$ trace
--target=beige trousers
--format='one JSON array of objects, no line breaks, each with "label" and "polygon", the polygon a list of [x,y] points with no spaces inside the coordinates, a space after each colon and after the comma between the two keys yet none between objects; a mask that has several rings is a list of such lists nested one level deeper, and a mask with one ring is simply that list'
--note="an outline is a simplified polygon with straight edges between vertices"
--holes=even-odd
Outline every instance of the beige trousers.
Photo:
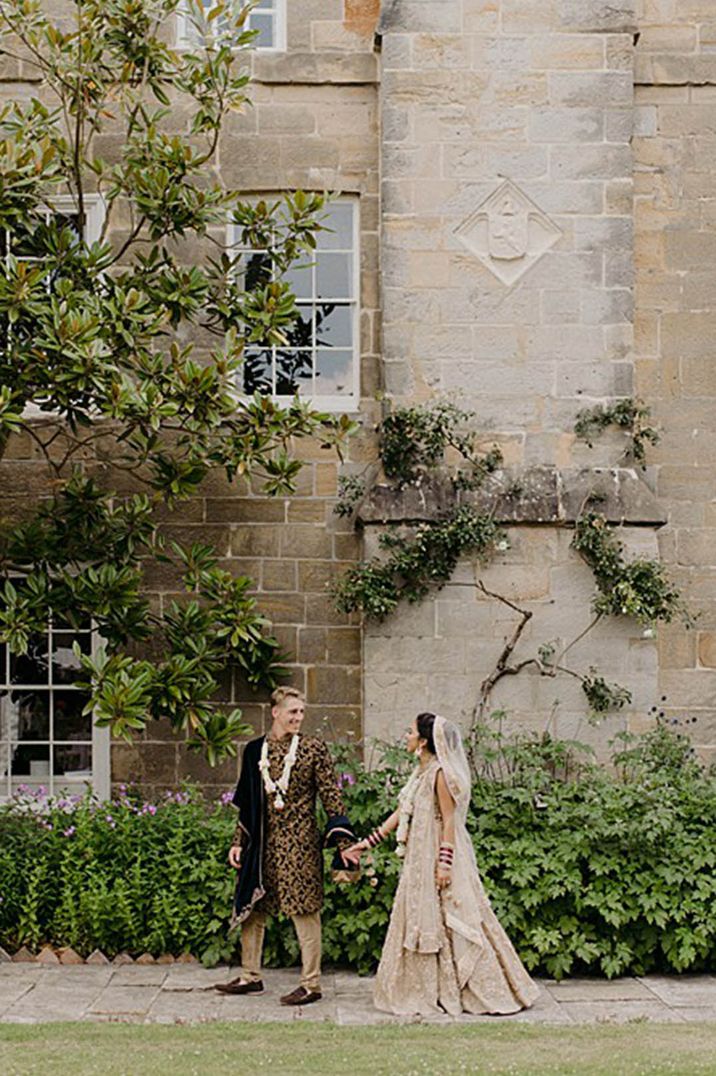
[{"label": "beige trousers", "polygon": [[[297,935],[301,952],[302,966],[300,985],[311,991],[320,991],[321,953],[321,924],[320,911],[305,915],[291,916]],[[241,977],[248,981],[256,981],[261,979],[261,963],[263,943],[267,916],[263,912],[254,910],[242,924],[241,933],[242,964]]]}]

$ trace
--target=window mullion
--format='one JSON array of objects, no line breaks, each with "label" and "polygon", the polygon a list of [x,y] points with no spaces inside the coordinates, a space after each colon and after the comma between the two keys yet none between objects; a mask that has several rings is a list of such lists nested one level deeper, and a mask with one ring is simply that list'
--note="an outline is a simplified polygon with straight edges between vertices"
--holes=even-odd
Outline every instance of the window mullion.
[{"label": "window mullion", "polygon": [[48,790],[50,795],[54,795],[55,782],[54,763],[55,759],[54,742],[54,692],[49,688],[48,693],[49,721],[49,728],[48,732],[49,740],[48,750],[49,756],[49,764],[48,768],[49,772]]}]

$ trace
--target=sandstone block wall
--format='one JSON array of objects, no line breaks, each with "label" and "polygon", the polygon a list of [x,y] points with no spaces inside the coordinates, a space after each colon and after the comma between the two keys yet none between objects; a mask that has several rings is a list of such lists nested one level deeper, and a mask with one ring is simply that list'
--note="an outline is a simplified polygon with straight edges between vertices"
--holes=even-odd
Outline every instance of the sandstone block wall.
[{"label": "sandstone block wall", "polygon": [[[632,391],[633,226],[632,222],[633,4],[561,0],[537,5],[528,0],[439,0],[398,0],[384,4],[382,22],[382,270],[386,390],[400,400],[425,398],[436,392],[459,393],[504,447],[511,463],[571,462],[584,456],[570,432],[573,414],[587,401]],[[557,241],[528,269],[513,259],[522,274],[508,286],[462,243],[457,232],[507,178],[530,201],[529,213],[557,231]],[[525,245],[527,253],[539,248],[539,238],[531,235]],[[509,258],[496,268],[510,270]]]},{"label": "sandstone block wall", "polygon": [[[251,195],[297,189],[340,192],[354,196],[359,203],[361,270],[361,385],[367,429],[375,418],[375,394],[379,388],[378,247],[379,209],[376,62],[372,44],[377,4],[350,0],[289,0],[287,50],[283,53],[255,53],[253,59],[252,107],[231,118],[220,147],[221,175],[226,185]],[[362,706],[361,633],[357,620],[336,613],[326,591],[330,581],[359,555],[359,543],[351,527],[333,516],[338,466],[335,456],[310,443],[299,443],[295,451],[307,462],[299,477],[297,497],[286,500],[266,499],[245,483],[228,484],[221,475],[211,476],[199,496],[164,517],[165,532],[183,542],[206,541],[214,543],[227,570],[254,578],[260,609],[272,620],[276,636],[290,656],[291,681],[308,693],[307,730],[323,729],[328,736],[360,735]],[[236,760],[212,770],[167,728],[154,725],[135,744],[112,743],[112,782],[133,780],[161,790],[186,776],[222,790],[237,777]],[[6,516],[25,507],[52,487],[50,478],[29,437],[14,438],[0,468]],[[227,677],[221,691],[226,702],[240,707],[259,734],[271,717],[264,693],[258,696],[238,677]],[[179,593],[178,576],[164,565],[148,569],[147,588],[157,610]],[[0,74],[5,98],[28,92],[27,73],[7,64]],[[99,151],[109,159],[118,149],[118,137],[109,130]],[[205,255],[201,245],[183,250],[187,260]],[[351,448],[356,459],[366,450],[361,437]],[[132,490],[132,482],[111,479],[119,491]],[[186,119],[177,108],[172,117],[179,130]],[[84,466],[96,470],[93,460],[87,459]]]},{"label": "sandstone block wall", "polygon": [[[230,123],[220,149],[222,180],[247,195],[296,189],[342,192],[357,197],[360,217],[361,327],[361,392],[368,427],[375,408],[374,396],[379,387],[378,242],[379,211],[376,66],[372,32],[376,5],[327,0],[288,2],[287,52],[253,54],[252,106]],[[330,738],[351,734],[360,739],[362,714],[361,633],[357,620],[336,612],[326,590],[334,577],[359,556],[359,543],[351,527],[333,515],[338,469],[337,458],[311,443],[297,443],[295,452],[307,462],[298,479],[298,497],[280,501],[264,498],[239,483],[229,487],[219,475],[210,480],[188,516],[185,505],[177,514],[183,541],[211,540],[218,546],[230,571],[249,575],[255,580],[259,607],[273,622],[275,635],[290,655],[290,681],[308,694],[306,731],[321,729]],[[113,781],[136,778],[164,787],[185,775],[223,788],[236,777],[236,761],[213,770],[169,737],[152,730],[142,744],[112,746]],[[223,689],[228,701],[240,706],[258,734],[267,729],[271,712],[264,695],[257,696],[238,676]],[[171,580],[155,583],[160,602],[171,600]],[[358,459],[365,448],[360,437],[351,450]]]},{"label": "sandstone block wall", "polygon": [[[575,667],[589,665],[633,691],[633,705],[592,732],[583,727],[584,702],[577,682],[544,680],[531,670],[499,685],[493,702],[509,711],[508,724],[591,738],[600,750],[618,727],[643,728],[649,706],[666,698],[667,713],[700,717],[691,730],[705,758],[714,751],[713,499],[712,434],[713,223],[712,156],[714,53],[712,0],[553,0],[537,5],[526,0],[398,0],[383,3],[382,149],[384,362],[387,389],[400,400],[427,399],[436,392],[454,392],[474,410],[511,465],[593,466],[617,461],[620,439],[608,436],[592,452],[574,440],[573,418],[580,407],[638,392],[653,406],[667,433],[643,479],[666,506],[668,525],[622,532],[628,549],[654,555],[658,548],[701,617],[696,633],[675,625],[661,631],[658,647],[633,623],[610,621],[569,652]],[[528,656],[553,637],[563,644],[589,622],[591,575],[569,548],[569,530],[537,528],[527,518],[510,528],[511,550],[485,572],[468,563],[438,596],[366,631],[366,734],[405,724],[395,713],[424,700],[467,722],[480,685],[518,619],[512,611],[486,602],[475,586],[475,576],[535,614],[515,656]],[[524,211],[544,229],[540,237],[499,212],[505,180]]]},{"label": "sandstone block wall", "polygon": [[[510,529],[511,552],[488,568],[465,560],[445,588],[429,599],[366,631],[365,645],[366,681],[365,729],[367,737],[396,738],[421,707],[455,719],[465,730],[470,726],[483,679],[493,671],[505,643],[521,619],[515,611],[487,597],[476,584],[481,583],[533,614],[509,663],[535,657],[541,644],[553,645],[557,654],[591,621],[590,603],[594,588],[590,570],[568,549],[572,533],[564,527],[533,526]],[[625,619],[603,623],[570,650],[561,663],[585,674],[594,663],[609,680],[627,686],[633,693],[633,705],[626,711],[593,724],[588,719],[589,707],[577,678],[540,676],[533,668],[501,680],[491,695],[491,711],[505,711],[503,726],[506,731],[520,730],[584,741],[603,757],[609,740],[618,731],[643,727],[643,717],[653,704],[658,659],[654,643]],[[624,528],[623,537],[631,553],[654,556],[657,542],[652,532],[639,528]]]},{"label": "sandstone block wall", "polygon": [[716,338],[716,77],[716,7],[708,0],[640,0],[638,11],[640,35],[636,50],[635,209],[636,297],[635,346],[637,391],[651,402],[664,431],[662,442],[651,456],[650,482],[669,513],[670,525],[660,536],[660,547],[697,618],[694,631],[687,632],[678,626],[663,629],[659,636],[659,684],[669,712],[678,717],[688,713],[698,721],[690,727],[705,756],[716,758],[716,449],[716,366],[713,356]]}]

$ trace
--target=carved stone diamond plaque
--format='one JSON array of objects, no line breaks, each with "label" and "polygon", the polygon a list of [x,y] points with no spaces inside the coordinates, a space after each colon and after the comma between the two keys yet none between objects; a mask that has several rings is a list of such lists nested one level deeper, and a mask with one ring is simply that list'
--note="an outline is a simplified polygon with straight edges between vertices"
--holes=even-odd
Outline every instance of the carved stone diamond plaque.
[{"label": "carved stone diamond plaque", "polygon": [[505,285],[511,286],[553,246],[562,235],[561,229],[511,181],[506,179],[454,232],[468,250],[472,253]]}]

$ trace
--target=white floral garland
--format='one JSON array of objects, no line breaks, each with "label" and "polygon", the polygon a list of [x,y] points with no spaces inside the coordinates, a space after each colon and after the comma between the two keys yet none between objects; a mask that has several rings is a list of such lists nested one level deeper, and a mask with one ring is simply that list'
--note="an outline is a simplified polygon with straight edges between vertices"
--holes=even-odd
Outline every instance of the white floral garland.
[{"label": "white floral garland", "polygon": [[421,767],[417,765],[399,794],[398,801],[399,818],[396,836],[397,840],[396,854],[402,859],[406,853],[406,846],[411,819],[414,809],[419,779],[422,773]]},{"label": "white floral garland", "polygon": [[258,766],[262,776],[263,783],[268,796],[274,795],[274,805],[277,811],[284,809],[284,797],[287,793],[292,769],[295,763],[299,744],[299,734],[294,734],[284,762],[283,770],[278,780],[274,782],[270,775],[268,755],[268,737],[264,738]]}]

